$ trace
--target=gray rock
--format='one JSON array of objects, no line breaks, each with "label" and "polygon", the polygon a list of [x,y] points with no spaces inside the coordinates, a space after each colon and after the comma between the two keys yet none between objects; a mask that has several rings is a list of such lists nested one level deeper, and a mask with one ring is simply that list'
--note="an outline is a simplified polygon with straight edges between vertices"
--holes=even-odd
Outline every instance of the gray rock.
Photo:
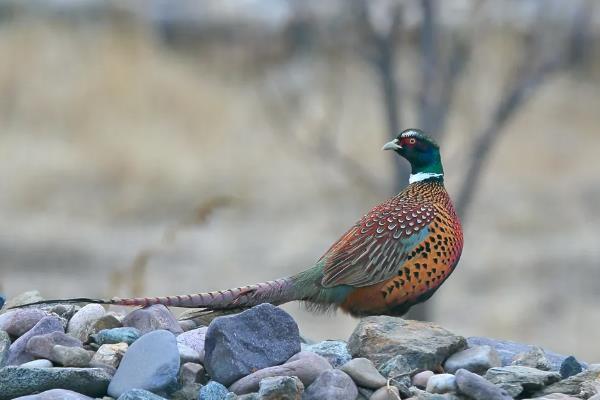
[{"label": "gray rock", "polygon": [[182,364],[187,362],[200,363],[203,361],[200,356],[200,355],[197,351],[186,345],[181,343],[177,343],[179,353],[180,357],[180,361]]},{"label": "gray rock", "polygon": [[585,398],[589,397],[594,394],[596,394],[596,390],[595,386],[599,383],[600,379],[600,366],[596,367],[590,367],[590,369],[545,387],[534,394],[535,397],[544,396],[555,393],[570,395]]},{"label": "gray rock", "polygon": [[412,378],[412,385],[424,389],[427,385],[428,380],[434,375],[433,371],[428,370],[415,374]]},{"label": "gray rock", "polygon": [[368,399],[371,400],[398,400],[400,397],[400,393],[397,387],[391,386],[384,386],[375,391]]},{"label": "gray rock", "polygon": [[0,315],[0,330],[3,330],[13,337],[19,337],[28,331],[44,317],[48,316],[48,314],[41,310],[33,308],[12,310],[4,314]]},{"label": "gray rock", "polygon": [[563,361],[560,367],[559,372],[562,378],[565,379],[571,376],[577,375],[583,371],[583,367],[577,360],[574,356],[569,356]]},{"label": "gray rock", "polygon": [[410,396],[409,388],[411,385],[411,380],[410,376],[415,373],[414,367],[410,364],[405,356],[401,355],[396,355],[388,360],[378,369],[382,375],[388,379],[392,385],[398,388],[401,394],[405,397]]},{"label": "gray rock", "polygon": [[38,359],[20,365],[21,368],[51,368],[55,365],[49,360],[45,359]]},{"label": "gray rock", "polygon": [[351,377],[357,385],[373,389],[377,389],[386,385],[387,379],[378,372],[371,360],[364,358],[355,358],[345,363],[340,369]]},{"label": "gray rock", "polygon": [[198,383],[189,384],[182,387],[174,392],[168,391],[170,400],[198,400],[199,393],[202,385]]},{"label": "gray rock", "polygon": [[508,366],[504,367],[497,367],[489,369],[484,376],[487,380],[506,390],[508,394],[514,397],[522,394],[525,395],[538,391],[544,387],[560,380],[560,374],[549,371],[543,371],[528,367],[518,366]]},{"label": "gray rock", "polygon": [[53,389],[38,394],[25,396],[16,398],[15,400],[93,400],[93,398],[81,394],[70,390],[58,389]]},{"label": "gray rock", "polygon": [[32,303],[44,300],[39,291],[35,290],[31,290],[33,291],[28,291],[20,294],[6,301],[5,309],[13,308],[14,307]]},{"label": "gray rock", "polygon": [[334,368],[337,368],[351,360],[352,358],[348,350],[347,343],[343,341],[331,340],[327,340],[318,343],[302,346],[302,351],[311,351],[327,359]]},{"label": "gray rock", "polygon": [[431,376],[428,381],[426,387],[426,391],[430,393],[434,393],[441,394],[451,392],[456,392],[457,388],[455,376],[451,374],[439,374]]},{"label": "gray rock", "polygon": [[166,399],[151,392],[146,390],[140,389],[131,389],[119,396],[117,400],[166,400]]},{"label": "gray rock", "polygon": [[0,400],[8,400],[17,397],[59,388],[73,391],[93,397],[100,397],[105,395],[111,376],[101,369],[89,368],[84,369],[80,368],[35,368],[5,367],[0,370]]},{"label": "gray rock", "polygon": [[18,365],[33,360],[34,356],[27,352],[26,346],[28,342],[32,337],[58,331],[59,332],[63,332],[63,325],[61,319],[55,316],[48,316],[43,318],[31,329],[10,345],[9,355],[7,361],[7,365]]},{"label": "gray rock", "polygon": [[524,366],[534,368],[545,371],[548,371],[552,369],[552,365],[547,358],[545,353],[543,349],[537,346],[531,346],[531,348],[529,351],[515,355],[511,364],[511,365]]},{"label": "gray rock", "polygon": [[353,357],[362,357],[369,358],[383,374],[381,367],[395,355],[399,354],[403,356],[413,372],[428,369],[437,369],[449,355],[466,348],[466,342],[463,337],[456,335],[437,325],[427,322],[404,320],[399,318],[384,316],[375,316],[362,319],[352,334],[348,344],[349,350]]},{"label": "gray rock", "polygon": [[116,398],[128,390],[136,388],[152,391],[160,390],[175,382],[180,367],[179,354],[175,338],[171,332],[164,330],[157,330],[144,335],[130,346],[122,360],[108,388],[108,394]]},{"label": "gray rock", "polygon": [[135,310],[130,313],[123,319],[122,323],[124,327],[133,327],[139,330],[143,334],[157,330],[167,330],[177,335],[183,332],[177,320],[176,319],[166,306],[158,304],[144,308]]},{"label": "gray rock", "polygon": [[[527,400],[580,400],[580,398],[558,393],[554,393],[542,397],[538,397],[534,399],[524,399]],[[593,398],[597,396],[593,396],[588,399],[589,400],[600,400],[600,396],[595,399]]]},{"label": "gray rock", "polygon": [[261,400],[300,400],[304,389],[304,385],[297,377],[283,376],[277,377],[269,377],[261,380],[258,394]]},{"label": "gray rock", "polygon": [[188,362],[182,365],[179,372],[179,376],[178,381],[184,386],[197,383],[205,384],[208,380],[206,374],[205,368],[200,364]]},{"label": "gray rock", "polygon": [[130,345],[134,342],[141,337],[142,333],[138,329],[131,327],[121,327],[119,328],[115,328],[104,330],[90,336],[90,339],[95,343],[99,345],[107,344],[126,343]]},{"label": "gray rock", "polygon": [[49,359],[54,362],[66,367],[87,367],[93,356],[86,350],[82,348],[78,347],[71,347],[60,345],[55,345],[52,349]]},{"label": "gray rock", "polygon": [[260,380],[268,377],[277,376],[296,376],[301,380],[305,387],[309,385],[323,372],[332,368],[328,361],[324,358],[312,352],[301,352],[291,357],[284,365],[270,367],[257,371],[238,380],[230,386],[230,390],[237,394],[245,394],[258,391]]},{"label": "gray rock", "polygon": [[300,351],[300,341],[298,327],[292,317],[281,309],[270,304],[266,303],[254,307],[237,315],[219,317],[213,320],[206,333],[204,364],[210,376],[216,381],[228,385],[254,371],[281,364]]},{"label": "gray rock", "polygon": [[411,394],[410,400],[468,400],[461,395],[453,393],[436,394],[427,392],[411,386],[410,392],[410,396]]},{"label": "gray rock", "polygon": [[11,341],[9,336],[7,332],[0,330],[0,368],[2,368],[6,363],[8,359],[9,355],[9,350],[11,345]]},{"label": "gray rock", "polygon": [[51,353],[53,346],[58,345],[82,348],[83,344],[80,340],[68,335],[61,331],[56,331],[46,334],[32,337],[27,343],[26,347],[26,351],[34,357],[51,359]]},{"label": "gray rock", "polygon": [[124,355],[128,349],[127,343],[118,343],[114,344],[104,344],[98,348],[96,352],[93,356],[89,365],[98,367],[102,365],[110,366],[112,368],[117,368],[119,365]]},{"label": "gray rock", "polygon": [[224,400],[226,396],[227,396],[229,392],[225,386],[219,383],[214,381],[210,381],[207,385],[203,386],[200,390],[198,400]]},{"label": "gray rock", "polygon": [[[258,393],[248,393],[250,394],[246,394],[238,396],[234,394],[236,397],[233,399],[240,400],[261,400],[260,395],[259,397]],[[232,393],[228,394],[231,395]]]},{"label": "gray rock", "polygon": [[113,314],[107,313],[101,317],[95,322],[91,328],[91,334],[95,334],[103,330],[118,328],[122,327],[122,322]]},{"label": "gray rock", "polygon": [[93,328],[95,323],[107,313],[102,305],[96,304],[87,304],[78,311],[69,321],[67,329],[67,333],[83,342],[87,342],[89,335],[93,333]]},{"label": "gray rock", "polygon": [[200,356],[200,362],[204,362],[205,354],[205,344],[206,334],[208,327],[201,327],[184,332],[177,336],[177,342],[187,346],[197,351]]},{"label": "gray rock", "polygon": [[342,371],[335,369],[323,371],[313,383],[308,386],[302,399],[305,400],[355,400],[358,395],[358,391],[356,385],[348,375]]},{"label": "gray rock", "polygon": [[369,398],[373,395],[374,391],[374,390],[366,388],[359,386],[357,386],[358,394],[358,396],[356,400],[369,400]]},{"label": "gray rock", "polygon": [[485,373],[489,368],[501,366],[501,360],[496,350],[492,347],[487,345],[475,346],[453,354],[444,362],[444,368],[446,372],[453,373],[460,369],[465,369],[480,374]]},{"label": "gray rock", "polygon": [[457,371],[455,375],[458,391],[475,400],[512,400],[512,397],[504,390],[478,375],[464,369],[462,369]]},{"label": "gray rock", "polygon": [[178,322],[183,331],[186,332],[197,328],[198,327],[195,321],[188,319],[184,320],[179,320]]}]

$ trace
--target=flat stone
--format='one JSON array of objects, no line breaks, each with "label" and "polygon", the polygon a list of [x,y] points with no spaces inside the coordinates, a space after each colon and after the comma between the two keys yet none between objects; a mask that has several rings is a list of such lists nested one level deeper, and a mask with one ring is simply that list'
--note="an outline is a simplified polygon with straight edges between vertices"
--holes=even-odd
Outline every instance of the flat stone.
[{"label": "flat stone", "polygon": [[51,368],[55,365],[49,360],[45,359],[37,359],[20,365],[21,368]]},{"label": "flat stone", "polygon": [[197,328],[198,327],[195,321],[187,319],[188,320],[179,320],[178,322],[183,331],[186,332]]},{"label": "flat stone", "polygon": [[117,343],[115,344],[104,344],[97,349],[90,362],[91,366],[107,365],[113,368],[117,368],[121,361],[129,346],[125,343]]},{"label": "flat stone", "polygon": [[506,390],[508,394],[514,397],[521,395],[526,395],[538,391],[544,387],[560,380],[560,374],[549,371],[543,371],[528,367],[518,366],[508,366],[504,367],[497,367],[489,369],[484,376],[487,380]]},{"label": "flat stone", "polygon": [[596,390],[595,386],[599,383],[600,377],[600,366],[594,367],[591,366],[589,370],[584,371],[578,374],[559,381],[543,388],[534,394],[535,397],[544,396],[555,393],[570,395],[585,398],[596,394]]},{"label": "flat stone", "polygon": [[103,330],[97,333],[90,336],[91,341],[99,345],[107,344],[124,343],[130,345],[134,342],[141,337],[142,333],[136,328],[130,327],[118,327],[120,328],[115,328]]},{"label": "flat stone", "polygon": [[571,376],[577,375],[583,371],[583,367],[577,360],[574,356],[569,356],[563,361],[560,367],[559,372],[562,378],[565,379]]},{"label": "flat stone", "polygon": [[91,329],[91,333],[94,334],[107,329],[119,328],[122,327],[122,323],[116,315],[108,313],[99,318],[93,325]]},{"label": "flat stone", "polygon": [[337,368],[351,360],[352,358],[349,352],[347,343],[343,341],[333,340],[327,340],[318,343],[302,346],[302,351],[311,351],[327,359],[334,368]]},{"label": "flat stone", "polygon": [[90,334],[94,333],[93,330],[94,325],[98,320],[104,316],[106,312],[103,306],[99,304],[87,304],[78,311],[69,321],[67,329],[67,333],[83,342],[87,342]]},{"label": "flat stone", "polygon": [[237,394],[244,394],[258,391],[260,381],[265,378],[275,376],[296,376],[301,380],[305,387],[309,386],[321,373],[332,368],[328,361],[324,358],[312,352],[300,352],[292,357],[283,365],[266,368],[257,371],[240,379],[231,385],[229,390]]},{"label": "flat stone", "polygon": [[530,350],[526,352],[517,354],[513,358],[511,365],[524,366],[534,368],[545,371],[548,371],[552,369],[552,365],[549,360],[548,360],[544,351],[541,347],[537,346],[531,346]]},{"label": "flat stone", "polygon": [[19,397],[14,400],[93,400],[93,398],[70,390],[60,389],[53,389],[38,394]]},{"label": "flat stone", "polygon": [[198,400],[224,400],[229,392],[227,388],[223,385],[219,383],[214,381],[210,381],[207,385],[203,386],[200,390]]},{"label": "flat stone", "polygon": [[300,400],[304,389],[304,385],[297,377],[283,376],[276,377],[269,377],[261,380],[258,394],[261,400]]},{"label": "flat stone", "polygon": [[35,368],[5,367],[0,370],[0,400],[8,400],[16,397],[23,396],[58,388],[63,389],[70,390],[93,397],[101,397],[105,395],[111,376],[101,369],[89,368]]},{"label": "flat stone", "polygon": [[[526,400],[580,400],[580,398],[558,393],[554,393],[542,397],[538,397],[534,399],[523,399]],[[597,396],[593,396],[588,399],[589,400],[600,400],[600,397],[595,398],[597,399],[592,398]]]},{"label": "flat stone", "polygon": [[459,369],[465,369],[480,374],[485,373],[489,368],[501,366],[501,360],[496,350],[492,347],[487,345],[481,346],[474,346],[451,355],[444,363],[444,370],[450,373],[454,373]]},{"label": "flat stone", "polygon": [[302,400],[325,400],[329,399],[342,400],[355,400],[358,395],[358,391],[356,385],[348,375],[341,370],[331,369],[321,373],[314,382],[307,387]]},{"label": "flat stone", "polygon": [[31,329],[10,345],[9,355],[6,364],[9,365],[17,365],[34,360],[34,356],[27,352],[27,348],[26,347],[29,340],[35,336],[42,335],[53,332],[63,332],[63,325],[61,319],[55,316],[48,316],[43,318]]},{"label": "flat stone", "polygon": [[393,386],[384,386],[375,391],[368,399],[371,400],[397,400],[402,397],[400,397],[400,393],[397,387]]},{"label": "flat stone", "polygon": [[455,392],[457,389],[457,387],[454,374],[440,374],[434,375],[427,381],[426,391],[430,393],[434,393],[441,394],[451,392]]},{"label": "flat stone", "polygon": [[5,308],[7,309],[44,300],[39,291],[35,290],[31,290],[33,291],[28,291],[20,294],[6,301]]},{"label": "flat stone", "polygon": [[144,335],[130,346],[123,358],[108,388],[108,395],[117,398],[127,391],[135,388],[156,391],[163,389],[176,381],[180,363],[175,336],[171,332],[164,330],[157,330]]},{"label": "flat stone", "polygon": [[11,345],[11,341],[9,336],[7,332],[0,330],[0,368],[2,368],[7,362],[9,355],[9,350]]},{"label": "flat stone", "polygon": [[364,357],[371,360],[384,376],[381,367],[395,355],[402,355],[413,373],[419,371],[427,369],[431,370],[440,368],[444,360],[450,355],[466,348],[466,341],[463,337],[456,335],[437,325],[426,322],[406,320],[400,318],[384,316],[362,318],[351,336],[348,344],[349,350],[353,357]]},{"label": "flat stone", "polygon": [[456,382],[459,392],[475,400],[512,400],[513,398],[504,390],[488,381],[484,378],[474,373],[464,369],[460,369],[455,373]]},{"label": "flat stone", "polygon": [[197,351],[186,345],[181,343],[177,343],[177,345],[180,357],[180,361],[182,364],[187,362],[200,363],[202,362],[200,355]]},{"label": "flat stone", "polygon": [[375,367],[371,360],[364,358],[355,358],[345,363],[340,369],[341,370],[349,375],[358,386],[374,389],[378,389],[387,384],[387,379],[382,375],[379,372]]},{"label": "flat stone", "polygon": [[183,386],[198,383],[204,384],[208,381],[205,369],[202,365],[197,363],[187,362],[182,365],[179,372],[179,376],[178,380]]},{"label": "flat stone", "polygon": [[66,367],[87,367],[93,356],[86,350],[82,348],[78,347],[71,347],[59,345],[55,345],[52,349],[49,359],[54,362]]},{"label": "flat stone", "polygon": [[80,340],[68,335],[61,331],[57,331],[46,334],[32,337],[27,343],[26,347],[26,351],[30,354],[36,357],[41,358],[51,359],[51,354],[52,348],[56,345],[60,345],[70,347],[75,347],[82,348],[83,344]]},{"label": "flat stone", "polygon": [[416,374],[412,377],[412,385],[424,389],[427,385],[428,380],[434,375],[434,371],[427,370]]},{"label": "flat stone", "polygon": [[132,389],[127,391],[117,398],[120,400],[166,400],[166,399],[151,392],[143,389]]},{"label": "flat stone", "polygon": [[264,303],[236,315],[218,317],[212,321],[206,333],[204,364],[211,378],[225,385],[229,385],[254,371],[281,364],[300,351],[300,342],[298,326],[292,317],[283,310],[268,303]]},{"label": "flat stone", "polygon": [[0,315],[0,330],[3,330],[13,337],[17,338],[25,333],[35,326],[40,320],[49,315],[42,310],[31,308],[12,310]]},{"label": "flat stone", "polygon": [[139,330],[143,334],[157,330],[167,330],[177,335],[183,332],[177,320],[165,305],[156,304],[145,308],[135,310],[130,313],[123,319],[122,323],[124,327],[133,327]]},{"label": "flat stone", "polygon": [[205,354],[205,345],[206,333],[209,327],[201,327],[184,332],[177,336],[177,342],[185,345],[197,351],[200,357],[200,362],[204,362]]}]

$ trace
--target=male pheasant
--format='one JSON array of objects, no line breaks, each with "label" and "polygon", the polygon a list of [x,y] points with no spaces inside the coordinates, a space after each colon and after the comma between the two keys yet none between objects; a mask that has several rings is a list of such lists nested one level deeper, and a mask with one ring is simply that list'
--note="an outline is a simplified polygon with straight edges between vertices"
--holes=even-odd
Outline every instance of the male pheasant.
[{"label": "male pheasant", "polygon": [[162,297],[137,298],[89,299],[83,298],[40,302],[84,302],[133,306],[147,306],[155,304],[200,309],[209,312],[225,312],[244,308],[267,302],[277,305],[293,301],[304,301],[317,310],[339,308],[354,316],[383,315],[402,316],[410,307],[431,297],[452,272],[458,263],[463,245],[463,235],[459,220],[443,183],[444,176],[438,145],[420,130],[408,129],[383,146],[383,150],[392,150],[409,161],[412,169],[408,186],[397,195],[372,209],[353,226],[309,269],[292,276],[238,288],[198,294]]}]

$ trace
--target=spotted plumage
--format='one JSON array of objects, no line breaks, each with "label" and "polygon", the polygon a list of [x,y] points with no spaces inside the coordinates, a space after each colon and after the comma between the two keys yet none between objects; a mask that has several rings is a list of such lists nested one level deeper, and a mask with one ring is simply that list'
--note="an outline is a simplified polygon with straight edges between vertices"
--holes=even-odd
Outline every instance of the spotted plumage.
[{"label": "spotted plumage", "polygon": [[296,300],[303,301],[318,310],[340,308],[354,316],[375,315],[402,315],[414,304],[427,300],[449,276],[459,261],[463,244],[461,225],[443,183],[443,171],[438,145],[421,131],[411,129],[403,132],[384,146],[383,150],[392,150],[410,162],[412,172],[409,185],[397,195],[369,211],[337,241],[328,250],[311,268],[293,276],[224,291],[175,296],[121,299],[92,299],[82,298],[65,300],[71,302],[87,302],[136,306],[159,304],[170,306],[197,308],[210,312],[218,312],[241,309],[265,302],[280,304]]}]

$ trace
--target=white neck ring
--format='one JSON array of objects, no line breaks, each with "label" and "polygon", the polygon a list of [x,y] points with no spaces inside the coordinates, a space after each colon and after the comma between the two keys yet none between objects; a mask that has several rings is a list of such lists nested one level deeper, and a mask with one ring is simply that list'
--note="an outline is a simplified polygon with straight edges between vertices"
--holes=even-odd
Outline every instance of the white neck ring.
[{"label": "white neck ring", "polygon": [[418,182],[428,179],[432,178],[443,177],[443,174],[439,173],[420,172],[415,174],[411,174],[409,178],[409,184],[415,183]]}]

